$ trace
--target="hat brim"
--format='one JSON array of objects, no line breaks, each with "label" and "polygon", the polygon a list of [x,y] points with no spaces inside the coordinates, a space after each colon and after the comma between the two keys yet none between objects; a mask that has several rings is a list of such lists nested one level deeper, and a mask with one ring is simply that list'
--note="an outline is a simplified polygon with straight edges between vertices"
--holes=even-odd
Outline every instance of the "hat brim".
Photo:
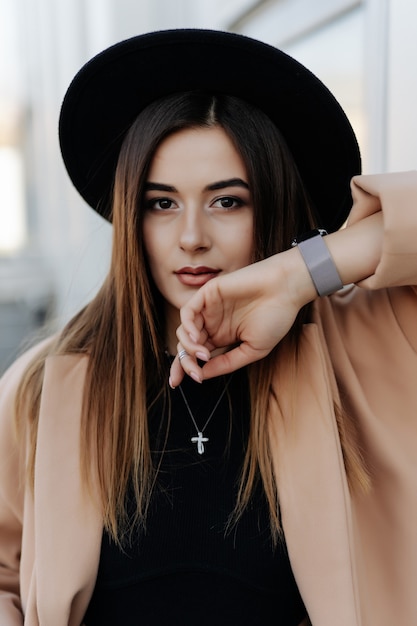
[{"label": "hat brim", "polygon": [[361,170],[359,149],[353,130],[344,112],[334,97],[318,78],[302,65],[278,49],[245,36],[225,32],[200,29],[179,29],[145,34],[120,42],[97,55],[80,70],[69,87],[62,105],[59,124],[60,147],[66,168],[73,183],[86,202],[104,217],[109,220],[112,182],[120,148],[126,132],[139,113],[151,102],[169,94],[196,90],[211,93],[234,95],[253,104],[266,113],[285,137],[316,210],[321,227],[331,231],[340,227],[345,220],[351,206],[350,179]]}]

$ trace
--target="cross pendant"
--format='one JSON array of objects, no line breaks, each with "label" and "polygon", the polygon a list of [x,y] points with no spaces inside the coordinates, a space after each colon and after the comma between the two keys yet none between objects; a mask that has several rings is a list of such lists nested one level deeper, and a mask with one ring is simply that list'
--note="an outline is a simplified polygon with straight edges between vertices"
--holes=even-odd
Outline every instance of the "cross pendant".
[{"label": "cross pendant", "polygon": [[198,436],[196,437],[192,437],[191,440],[192,443],[197,443],[197,448],[198,452],[200,455],[204,453],[204,442],[208,442],[206,441],[210,440],[206,437],[204,437],[202,432],[198,432]]}]

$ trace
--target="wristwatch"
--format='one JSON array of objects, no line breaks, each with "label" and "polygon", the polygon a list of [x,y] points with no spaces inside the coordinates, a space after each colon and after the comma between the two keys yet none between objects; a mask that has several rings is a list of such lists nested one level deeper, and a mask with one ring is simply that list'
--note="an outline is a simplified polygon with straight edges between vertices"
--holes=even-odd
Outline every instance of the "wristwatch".
[{"label": "wristwatch", "polygon": [[317,292],[320,297],[329,295],[342,288],[343,284],[333,259],[324,240],[324,236],[328,234],[325,229],[317,228],[300,235],[293,239],[291,246],[298,247],[306,265]]}]

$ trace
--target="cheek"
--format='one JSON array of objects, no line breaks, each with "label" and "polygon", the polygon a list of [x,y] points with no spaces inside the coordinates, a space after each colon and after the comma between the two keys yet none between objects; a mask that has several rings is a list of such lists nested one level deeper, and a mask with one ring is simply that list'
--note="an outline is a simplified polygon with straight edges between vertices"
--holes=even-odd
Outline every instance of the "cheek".
[{"label": "cheek", "polygon": [[254,242],[253,219],[250,219],[239,231],[234,238],[238,255],[240,257],[242,265],[247,265],[252,262],[253,258],[254,248]]}]

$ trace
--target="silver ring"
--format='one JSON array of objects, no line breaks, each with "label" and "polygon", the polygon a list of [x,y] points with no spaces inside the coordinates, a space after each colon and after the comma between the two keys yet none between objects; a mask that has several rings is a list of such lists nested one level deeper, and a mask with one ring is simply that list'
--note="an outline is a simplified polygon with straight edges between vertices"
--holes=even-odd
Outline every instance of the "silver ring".
[{"label": "silver ring", "polygon": [[188,352],[184,349],[182,349],[178,354],[179,361],[181,361],[184,357],[189,356]]}]

